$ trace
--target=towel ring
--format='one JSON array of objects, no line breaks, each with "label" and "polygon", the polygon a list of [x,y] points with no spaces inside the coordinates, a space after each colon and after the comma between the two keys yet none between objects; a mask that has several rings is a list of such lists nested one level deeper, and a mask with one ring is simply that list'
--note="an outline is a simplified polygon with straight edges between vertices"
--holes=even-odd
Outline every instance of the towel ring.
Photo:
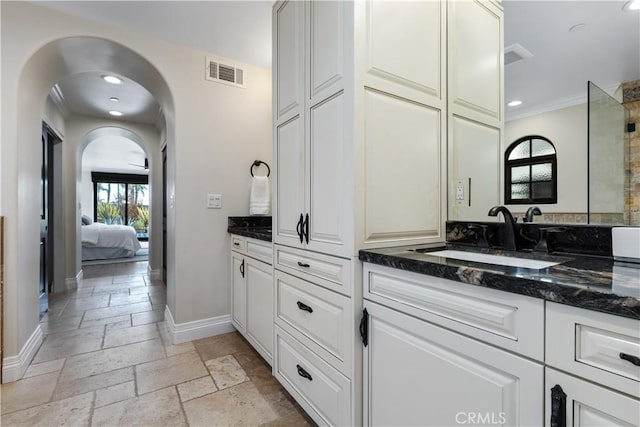
[{"label": "towel ring", "polygon": [[268,164],[267,163],[260,160],[255,160],[252,165],[250,169],[250,172],[252,177],[254,176],[253,172],[253,168],[255,167],[259,167],[262,163],[263,164],[267,167],[268,172],[267,175],[268,178],[270,175],[270,168]]}]

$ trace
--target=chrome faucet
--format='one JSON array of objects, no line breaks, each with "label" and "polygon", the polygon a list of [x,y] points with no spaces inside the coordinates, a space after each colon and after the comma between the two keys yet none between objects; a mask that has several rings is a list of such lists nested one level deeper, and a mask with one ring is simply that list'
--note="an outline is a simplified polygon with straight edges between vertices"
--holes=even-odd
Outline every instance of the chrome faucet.
[{"label": "chrome faucet", "polygon": [[495,217],[500,213],[502,213],[504,218],[505,224],[504,247],[505,250],[514,251],[516,250],[515,235],[515,221],[510,211],[504,206],[494,206],[489,211],[487,215]]},{"label": "chrome faucet", "polygon": [[523,222],[532,223],[534,215],[539,216],[542,214],[540,208],[536,206],[532,206],[531,208],[530,206],[526,212]]}]

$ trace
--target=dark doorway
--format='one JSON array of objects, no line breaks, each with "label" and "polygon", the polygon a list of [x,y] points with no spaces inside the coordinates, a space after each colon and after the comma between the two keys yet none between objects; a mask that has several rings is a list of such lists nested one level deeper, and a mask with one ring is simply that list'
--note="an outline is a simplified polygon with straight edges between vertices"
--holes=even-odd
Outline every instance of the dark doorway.
[{"label": "dark doorway", "polygon": [[162,169],[163,191],[162,229],[162,248],[163,252],[162,261],[162,279],[166,286],[167,280],[167,207],[168,205],[167,200],[168,196],[167,185],[167,158],[166,145],[162,150]]},{"label": "dark doorway", "polygon": [[54,163],[54,146],[62,141],[47,124],[42,122],[42,157],[41,180],[40,250],[40,270],[38,287],[39,293],[39,316],[41,320],[48,310],[48,294],[53,291],[53,278],[54,254],[53,243],[55,238],[54,233],[53,221],[54,217],[53,207],[54,187],[54,171],[53,167]]}]

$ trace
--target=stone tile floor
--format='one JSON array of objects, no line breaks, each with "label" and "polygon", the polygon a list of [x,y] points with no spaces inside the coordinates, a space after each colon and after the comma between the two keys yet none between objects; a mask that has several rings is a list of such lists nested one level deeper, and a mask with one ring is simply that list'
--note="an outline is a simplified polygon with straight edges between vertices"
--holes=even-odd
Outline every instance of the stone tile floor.
[{"label": "stone tile floor", "polygon": [[1,385],[1,426],[42,426],[46,425],[89,426],[302,426],[314,424],[271,374],[271,369],[240,335],[236,332],[171,346],[166,334],[163,320],[166,295],[164,283],[150,281],[146,275],[147,262],[85,266],[82,287],[75,291],[55,295],[50,300],[49,311],[40,323],[46,338],[21,381]]}]

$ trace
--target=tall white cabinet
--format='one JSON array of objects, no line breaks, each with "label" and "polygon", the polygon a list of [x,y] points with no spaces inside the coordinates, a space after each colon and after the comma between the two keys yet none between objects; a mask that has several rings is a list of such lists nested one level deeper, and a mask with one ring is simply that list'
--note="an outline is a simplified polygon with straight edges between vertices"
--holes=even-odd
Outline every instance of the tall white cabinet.
[{"label": "tall white cabinet", "polygon": [[[485,116],[467,114],[473,123],[498,125],[501,120],[501,94],[502,80],[501,9],[489,0],[470,2],[493,11],[499,20],[472,22],[473,37],[481,34],[483,51],[460,42],[457,49],[472,49],[468,58],[461,54],[458,63],[468,69],[455,73],[449,54],[454,38],[466,41],[469,35],[468,21],[460,23],[460,34],[450,28],[452,14],[458,12],[452,1],[398,2],[374,1],[290,1],[278,1],[273,8],[273,132],[275,169],[273,226],[275,294],[274,374],[319,424],[361,425],[362,346],[357,328],[362,312],[362,281],[358,250],[365,248],[443,242],[447,208],[447,144],[450,140],[451,102],[448,95],[454,78],[460,105],[483,112]],[[498,32],[498,37],[485,36],[485,25]]]}]

